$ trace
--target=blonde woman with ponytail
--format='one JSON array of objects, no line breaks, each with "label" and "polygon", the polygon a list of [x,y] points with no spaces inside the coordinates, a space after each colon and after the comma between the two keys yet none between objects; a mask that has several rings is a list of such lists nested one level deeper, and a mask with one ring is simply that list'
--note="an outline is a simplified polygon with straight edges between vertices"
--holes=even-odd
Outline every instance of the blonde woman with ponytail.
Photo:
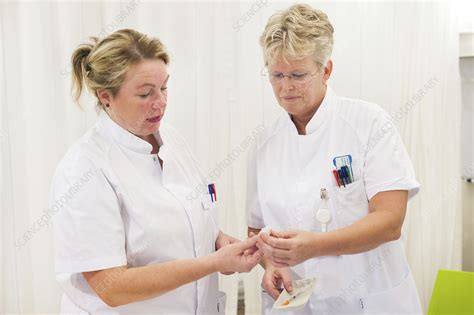
[{"label": "blonde woman with ponytail", "polygon": [[71,314],[213,314],[224,313],[224,297],[219,293],[217,273],[248,272],[259,262],[262,254],[256,247],[256,236],[241,242],[219,231],[215,195],[208,194],[208,184],[215,192],[215,186],[205,181],[190,150],[178,133],[163,121],[167,104],[168,73],[169,55],[160,40],[125,28],[101,39],[93,38],[91,42],[80,45],[72,55],[74,100],[78,101],[85,88],[96,97],[99,116],[97,123],[70,148],[57,167],[51,189],[51,203],[60,202],[60,208],[54,218],[57,278],[63,291],[61,312]]}]

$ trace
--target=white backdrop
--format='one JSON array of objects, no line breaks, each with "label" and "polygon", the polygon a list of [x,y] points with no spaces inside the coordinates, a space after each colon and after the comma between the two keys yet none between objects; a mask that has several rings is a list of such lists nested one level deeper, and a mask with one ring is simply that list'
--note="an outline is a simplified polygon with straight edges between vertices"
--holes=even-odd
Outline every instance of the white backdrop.
[{"label": "white backdrop", "polygon": [[[269,84],[259,75],[263,66],[258,38],[268,17],[276,10],[285,8],[292,3],[272,2],[267,0],[206,2],[148,2],[137,0],[112,2],[87,1],[21,2],[0,2],[0,143],[1,147],[0,188],[0,223],[1,269],[0,313],[56,313],[59,305],[59,290],[54,280],[51,220],[39,221],[45,214],[51,177],[57,164],[69,146],[93,124],[96,118],[92,98],[83,98],[83,112],[71,102],[69,59],[73,49],[91,35],[102,36],[121,28],[130,27],[160,38],[169,49],[171,56],[168,110],[165,117],[187,138],[207,173],[219,174],[216,184],[221,204],[220,223],[222,230],[241,238],[245,237],[245,169],[248,144],[258,132],[260,124],[269,125],[281,112],[274,100]],[[424,305],[428,303],[438,268],[460,269],[461,257],[460,176],[460,87],[458,69],[458,37],[453,10],[447,2],[307,2],[328,13],[335,29],[334,70],[330,83],[337,94],[377,102],[392,114],[414,163],[423,190],[410,204],[404,230],[404,236],[408,258]],[[245,276],[246,313],[259,313],[259,269]],[[228,314],[236,313],[238,275],[221,278],[221,285],[228,294]]]}]

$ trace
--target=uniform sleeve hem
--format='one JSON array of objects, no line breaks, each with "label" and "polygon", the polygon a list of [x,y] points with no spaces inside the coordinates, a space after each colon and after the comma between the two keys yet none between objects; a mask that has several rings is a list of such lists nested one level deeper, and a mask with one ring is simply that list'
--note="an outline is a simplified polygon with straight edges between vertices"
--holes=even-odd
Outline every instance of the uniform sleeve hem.
[{"label": "uniform sleeve hem", "polygon": [[413,197],[419,192],[420,188],[420,184],[415,180],[410,180],[408,181],[398,181],[394,183],[393,182],[389,183],[384,183],[367,189],[367,196],[369,200],[379,192],[397,190],[408,190],[408,201]]},{"label": "uniform sleeve hem", "polygon": [[263,222],[259,220],[254,220],[248,219],[247,222],[247,226],[251,228],[258,229],[262,229],[264,226]]},{"label": "uniform sleeve hem", "polygon": [[123,266],[127,265],[127,261],[126,257],[120,256],[111,257],[98,259],[94,259],[86,260],[81,262],[77,261],[57,261],[56,266],[56,273],[76,273],[94,271]]}]

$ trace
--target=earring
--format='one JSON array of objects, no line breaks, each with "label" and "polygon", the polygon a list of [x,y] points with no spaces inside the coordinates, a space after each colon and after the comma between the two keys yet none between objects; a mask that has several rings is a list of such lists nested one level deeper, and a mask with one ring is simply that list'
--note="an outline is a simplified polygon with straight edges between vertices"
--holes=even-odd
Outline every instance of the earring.
[{"label": "earring", "polygon": [[107,104],[104,106],[108,107],[111,105]]}]

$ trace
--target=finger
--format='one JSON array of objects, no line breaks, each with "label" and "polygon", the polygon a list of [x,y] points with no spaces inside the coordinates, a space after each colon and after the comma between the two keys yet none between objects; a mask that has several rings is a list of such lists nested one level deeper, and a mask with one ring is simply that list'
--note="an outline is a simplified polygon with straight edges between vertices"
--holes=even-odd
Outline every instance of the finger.
[{"label": "finger", "polygon": [[242,241],[241,240],[233,237],[230,237],[230,239],[229,243],[232,244],[238,243]]},{"label": "finger", "polygon": [[297,235],[296,231],[288,230],[290,231],[283,231],[273,230],[272,228],[270,235],[277,238],[282,238],[286,239],[288,238],[292,238]]},{"label": "finger", "polygon": [[272,289],[272,290],[268,292],[271,297],[275,300],[277,300],[279,296],[281,293],[280,291],[276,289]]},{"label": "finger", "polygon": [[292,278],[290,272],[286,269],[280,269],[279,273],[281,278],[282,278],[284,288],[289,292],[291,292],[293,291]]},{"label": "finger", "polygon": [[294,256],[294,254],[289,250],[269,247],[266,244],[268,252],[269,251],[271,251],[271,255],[273,258],[282,260],[287,261],[291,260]]},{"label": "finger", "polygon": [[254,266],[259,263],[263,256],[263,252],[262,252],[258,250],[251,255],[248,255],[247,261],[253,265]]},{"label": "finger", "polygon": [[286,249],[290,249],[292,246],[292,239],[278,238],[271,236],[268,235],[264,233],[260,233],[262,234],[259,234],[259,239],[265,243],[275,248]]},{"label": "finger", "polygon": [[230,271],[228,272],[220,272],[221,274],[226,275],[231,275],[235,273],[236,272]]},{"label": "finger", "polygon": [[264,243],[259,242],[259,243],[256,244],[257,248],[265,254],[263,255],[269,256],[267,257],[272,257],[273,255],[273,247],[270,246]]},{"label": "finger", "polygon": [[254,246],[254,247],[247,249],[243,252],[243,255],[252,255],[255,251],[259,250],[257,246]]},{"label": "finger", "polygon": [[278,258],[284,260],[290,260],[292,257],[292,252],[288,250],[284,249],[280,249],[272,247],[264,243],[257,243],[257,247],[267,256],[273,259]]},{"label": "finger", "polygon": [[258,238],[257,236],[254,236],[238,243],[232,245],[237,247],[242,253],[247,249],[249,249],[255,246],[257,242]]},{"label": "finger", "polygon": [[280,291],[277,287],[276,287],[270,282],[266,282],[263,286],[267,293],[275,300],[277,299],[281,292]]}]

